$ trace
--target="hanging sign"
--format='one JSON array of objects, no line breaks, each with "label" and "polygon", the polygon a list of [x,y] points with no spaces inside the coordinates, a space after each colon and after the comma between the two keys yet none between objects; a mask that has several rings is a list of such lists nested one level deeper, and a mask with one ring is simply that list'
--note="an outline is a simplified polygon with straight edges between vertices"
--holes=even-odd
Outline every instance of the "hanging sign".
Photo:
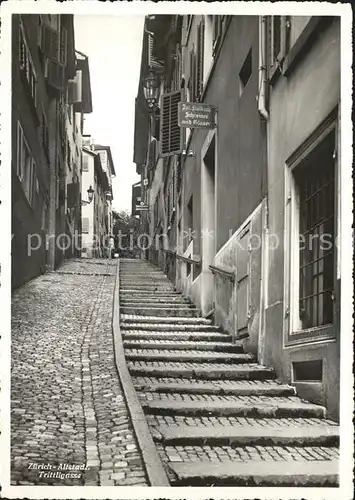
[{"label": "hanging sign", "polygon": [[178,102],[178,125],[182,128],[193,128],[212,129],[216,128],[216,107],[206,104],[202,103],[184,102]]}]

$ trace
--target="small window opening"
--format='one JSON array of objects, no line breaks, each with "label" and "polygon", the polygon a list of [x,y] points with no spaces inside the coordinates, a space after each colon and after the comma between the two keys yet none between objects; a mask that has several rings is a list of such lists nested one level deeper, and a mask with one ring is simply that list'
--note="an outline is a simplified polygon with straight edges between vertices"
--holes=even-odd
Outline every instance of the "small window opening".
[{"label": "small window opening", "polygon": [[250,79],[252,72],[252,51],[251,48],[240,71],[239,76],[239,81],[240,95],[242,94],[247,84]]},{"label": "small window opening", "polygon": [[323,374],[323,360],[314,360],[310,361],[294,362],[293,365],[293,382],[322,382]]}]

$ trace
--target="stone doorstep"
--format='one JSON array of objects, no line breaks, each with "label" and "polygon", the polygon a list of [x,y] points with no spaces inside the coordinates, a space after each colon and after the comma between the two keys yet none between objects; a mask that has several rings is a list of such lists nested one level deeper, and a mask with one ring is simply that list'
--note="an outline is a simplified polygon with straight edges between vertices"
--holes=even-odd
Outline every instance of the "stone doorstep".
[{"label": "stone doorstep", "polygon": [[[218,352],[243,353],[243,346],[239,343],[233,344],[225,342],[196,342],[198,341],[192,342],[187,340],[183,343],[174,342],[173,340],[160,343],[153,340],[146,340],[145,338],[138,341],[125,340],[123,343],[125,348],[157,349],[172,349],[184,351],[191,349],[200,351],[211,350]],[[185,336],[181,341],[186,339]]]},{"label": "stone doorstep", "polygon": [[223,381],[219,380],[214,383],[192,383],[187,380],[186,381],[182,380],[180,384],[168,383],[151,383],[143,384],[137,383],[134,388],[138,391],[164,393],[193,394],[220,395],[251,396],[295,396],[296,392],[295,388],[291,386],[280,384],[276,384],[271,386],[260,384],[256,384],[245,386],[238,386],[237,383],[233,386],[233,384],[223,384]]},{"label": "stone doorstep", "polygon": [[182,340],[191,341],[204,341],[211,342],[215,341],[228,344],[232,342],[232,337],[223,333],[194,332],[182,331],[178,333],[168,332],[158,332],[151,329],[147,331],[141,330],[141,332],[137,333],[130,332],[125,326],[121,326],[122,335],[123,339],[130,340],[139,340],[144,341],[148,338],[151,340],[177,340],[184,341]]},{"label": "stone doorstep", "polygon": [[174,463],[169,463],[168,467],[176,474],[176,479],[173,483],[191,484],[191,482],[195,482],[199,484],[219,484],[232,483],[236,485],[257,485],[282,486],[280,485],[299,486],[338,486],[339,464],[337,460],[311,461],[275,461],[269,462],[260,460],[256,461],[251,460],[246,463],[242,463],[233,461],[213,462],[200,461],[196,462]]},{"label": "stone doorstep", "polygon": [[146,413],[166,415],[186,415],[190,416],[197,415],[211,415],[213,414],[221,416],[242,416],[246,417],[250,416],[259,417],[298,417],[325,418],[326,412],[324,407],[309,403],[287,401],[283,402],[277,401],[273,406],[271,403],[255,402],[248,404],[243,404],[242,402],[222,401],[180,401],[154,400],[141,403]]},{"label": "stone doorstep", "polygon": [[139,315],[121,315],[121,323],[138,323],[155,324],[166,323],[170,324],[173,323],[175,327],[175,323],[180,324],[186,324],[194,326],[207,325],[217,329],[213,324],[212,326],[212,321],[201,317],[197,318],[187,317],[163,317],[150,316],[142,318],[139,318]]},{"label": "stone doorstep", "polygon": [[194,378],[206,380],[216,379],[225,380],[258,380],[275,379],[276,375],[273,369],[256,365],[254,366],[232,366],[227,368],[224,366],[212,365],[209,367],[200,367],[196,368],[192,367],[181,366],[181,364],[168,363],[164,366],[154,366],[154,364],[142,366],[136,366],[131,362],[128,361],[128,366],[131,376],[165,377]]},{"label": "stone doorstep", "polygon": [[169,308],[151,307],[151,306],[144,308],[138,306],[134,307],[120,306],[120,310],[121,314],[136,315],[141,316],[145,316],[149,317],[158,315],[161,318],[169,317],[174,318],[182,318],[180,317],[189,318],[196,318],[200,317],[200,310],[186,307],[184,308]]},{"label": "stone doorstep", "polygon": [[206,362],[223,363],[233,363],[238,364],[255,362],[255,358],[252,354],[224,353],[214,353],[196,352],[194,353],[181,351],[177,353],[167,351],[158,353],[145,352],[141,353],[135,353],[127,349],[125,352],[126,360],[133,360],[160,361],[193,362],[202,363]]},{"label": "stone doorstep", "polygon": [[188,445],[206,445],[215,445],[254,446],[258,445],[263,446],[339,446],[339,427],[335,426],[305,425],[298,427],[290,425],[289,427],[285,427],[245,426],[240,427],[217,425],[191,427],[186,425],[181,425],[177,427],[159,426],[155,428],[155,439],[161,441],[165,446]]}]

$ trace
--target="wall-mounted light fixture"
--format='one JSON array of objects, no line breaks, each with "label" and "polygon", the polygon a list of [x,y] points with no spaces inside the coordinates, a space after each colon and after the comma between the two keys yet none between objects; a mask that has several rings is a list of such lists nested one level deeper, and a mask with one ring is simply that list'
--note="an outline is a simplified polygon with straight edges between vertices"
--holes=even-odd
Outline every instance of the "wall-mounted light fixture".
[{"label": "wall-mounted light fixture", "polygon": [[150,69],[147,76],[143,79],[144,94],[148,107],[152,112],[156,106],[157,102],[159,87],[158,77],[154,71]]},{"label": "wall-mounted light fixture", "polygon": [[88,195],[88,201],[82,200],[82,205],[86,205],[90,204],[93,200],[94,190],[91,185],[87,191]]}]

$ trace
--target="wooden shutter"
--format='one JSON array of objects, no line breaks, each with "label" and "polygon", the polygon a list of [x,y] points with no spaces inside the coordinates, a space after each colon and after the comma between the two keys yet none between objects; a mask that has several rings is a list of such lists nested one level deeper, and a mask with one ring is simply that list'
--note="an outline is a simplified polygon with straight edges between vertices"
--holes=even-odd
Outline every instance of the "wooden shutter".
[{"label": "wooden shutter", "polygon": [[43,26],[42,33],[42,44],[41,44],[43,52],[47,57],[56,61],[58,60],[59,39],[58,32],[47,26]]},{"label": "wooden shutter", "polygon": [[64,73],[65,69],[63,65],[62,64],[52,60],[48,60],[47,63],[47,72],[46,74],[49,85],[58,90],[62,90],[64,83]]},{"label": "wooden shutter", "polygon": [[152,35],[148,33],[148,67],[151,67],[153,63],[153,54],[154,42],[154,38]]},{"label": "wooden shutter", "polygon": [[174,92],[163,94],[161,98],[160,135],[160,152],[162,157],[172,156],[181,153],[183,148],[182,145],[182,130],[178,124],[178,104],[182,99],[181,90]]}]

